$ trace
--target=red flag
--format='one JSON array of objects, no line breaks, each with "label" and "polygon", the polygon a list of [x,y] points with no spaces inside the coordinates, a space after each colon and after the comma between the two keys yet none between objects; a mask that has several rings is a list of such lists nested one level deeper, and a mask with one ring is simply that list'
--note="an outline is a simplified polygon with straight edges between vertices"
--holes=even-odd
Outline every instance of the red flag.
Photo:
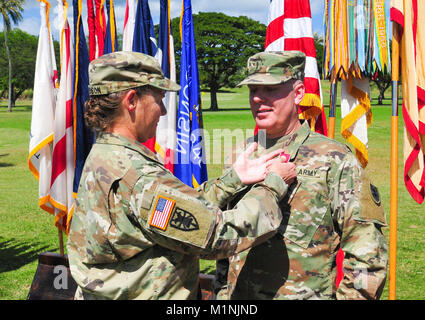
[{"label": "red flag", "polygon": [[73,73],[73,59],[72,52],[71,33],[66,16],[66,10],[63,16],[63,27],[61,33],[61,75],[59,91],[56,103],[56,107],[54,125],[54,138],[52,162],[52,171],[50,191],[50,202],[55,209],[55,225],[62,230],[68,233],[69,227],[69,218],[72,214],[74,202],[73,193],[74,167],[74,147],[73,124],[73,112],[72,108],[73,86],[72,71]]},{"label": "red flag", "polygon": [[102,55],[103,55],[104,47],[104,43],[106,32],[107,25],[105,16],[104,5],[105,0],[95,0],[95,24],[96,46],[96,58]]},{"label": "red flag", "polygon": [[136,5],[135,0],[127,0],[126,7],[124,23],[123,34],[123,51],[132,51],[133,39],[134,30],[135,24],[135,19]]},{"label": "red flag", "polygon": [[299,107],[300,118],[308,120],[313,130],[322,134],[327,135],[327,129],[326,118],[321,98],[321,93],[319,76],[316,58],[316,54],[314,40],[312,30],[312,23],[310,5],[309,0],[270,0],[269,21],[266,34],[265,51],[276,51],[297,50],[303,52],[306,56],[305,77],[304,81],[305,89],[305,95]]},{"label": "red flag", "polygon": [[96,57],[96,36],[95,17],[93,4],[93,0],[87,0],[87,6],[88,14],[87,18],[89,35],[89,57],[90,61],[94,60]]},{"label": "red flag", "polygon": [[416,0],[391,0],[391,20],[399,24],[402,31],[400,56],[401,58],[401,76],[402,82],[403,104],[402,111],[405,124],[404,139],[404,159],[405,163],[404,174],[405,184],[409,193],[416,202],[423,203],[425,196],[425,87],[425,31],[423,27],[425,20],[425,2]]}]

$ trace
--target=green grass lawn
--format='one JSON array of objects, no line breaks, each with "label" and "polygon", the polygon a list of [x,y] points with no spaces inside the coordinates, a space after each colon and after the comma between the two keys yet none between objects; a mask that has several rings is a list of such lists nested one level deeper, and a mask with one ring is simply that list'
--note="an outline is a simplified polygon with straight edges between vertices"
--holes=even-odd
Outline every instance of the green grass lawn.
[{"label": "green grass lawn", "polygon": [[[37,257],[39,253],[47,251],[59,252],[58,231],[53,225],[54,217],[38,208],[38,183],[28,168],[27,163],[31,114],[31,101],[21,101],[11,114],[7,112],[7,102],[2,101],[0,107],[0,300],[25,299],[30,287],[37,265]],[[425,291],[422,286],[425,281],[425,239],[424,206],[418,205],[407,192],[403,180],[403,119],[399,118],[399,182],[397,286],[397,299],[425,299]],[[390,90],[388,90],[384,106],[376,106],[376,100],[372,100],[373,114],[373,121],[369,129],[369,163],[367,171],[380,190],[383,204],[389,220],[390,186],[390,155],[391,111]],[[253,130],[254,124],[249,108],[247,88],[229,89],[218,94],[219,107],[222,111],[216,112],[206,111],[209,107],[209,93],[202,93],[204,129],[210,134],[215,129],[233,129]],[[218,176],[222,173],[222,164],[213,164],[208,166],[208,173],[210,178]],[[201,261],[201,271],[209,273],[214,271],[215,265],[213,261]],[[340,134],[340,111],[338,107],[335,138],[340,141],[345,141]],[[324,102],[327,106],[329,99],[329,82],[322,82],[322,89],[324,93]],[[388,299],[388,280],[382,298]],[[377,96],[376,88],[372,87],[372,98]],[[384,230],[388,240],[389,227]]]}]

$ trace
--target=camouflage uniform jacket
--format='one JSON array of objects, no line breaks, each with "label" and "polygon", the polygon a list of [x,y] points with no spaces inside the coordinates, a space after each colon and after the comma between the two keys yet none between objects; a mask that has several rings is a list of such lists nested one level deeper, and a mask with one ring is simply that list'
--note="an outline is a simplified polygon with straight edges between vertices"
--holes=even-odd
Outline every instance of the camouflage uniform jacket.
[{"label": "camouflage uniform jacket", "polygon": [[[204,183],[196,190],[188,187],[166,170],[153,153],[143,145],[115,134],[103,133],[97,139],[86,161],[81,179],[67,246],[71,272],[78,285],[75,299],[188,299],[196,297],[199,273],[199,257],[210,259],[227,257],[276,234],[282,218],[278,203],[286,193],[288,186],[277,174],[269,174],[263,182],[254,185],[234,210],[223,212],[218,207],[225,205],[227,198],[245,188],[234,171],[230,170],[220,178]],[[161,206],[160,202],[172,204],[171,210]],[[157,219],[161,212],[168,218],[161,222]]]},{"label": "camouflage uniform jacket", "polygon": [[[306,121],[294,134],[267,141],[267,152],[282,147],[296,166],[297,180],[289,187],[287,195],[280,204],[282,210],[283,218],[278,234],[260,245],[229,258],[228,288],[220,291],[218,298],[226,299],[378,299],[385,283],[388,252],[386,241],[380,229],[387,224],[377,189],[371,184],[365,172],[347,146],[311,131]],[[343,267],[345,275],[337,289],[335,285],[336,271],[336,255],[339,248],[346,252]],[[263,154],[265,149],[259,147],[258,152]]]}]

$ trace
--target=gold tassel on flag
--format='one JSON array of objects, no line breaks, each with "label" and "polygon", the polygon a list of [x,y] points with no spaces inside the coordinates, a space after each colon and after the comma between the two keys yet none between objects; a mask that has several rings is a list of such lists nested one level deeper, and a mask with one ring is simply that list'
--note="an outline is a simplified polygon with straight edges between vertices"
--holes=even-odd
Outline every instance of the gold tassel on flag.
[{"label": "gold tassel on flag", "polygon": [[372,116],[370,100],[370,92],[369,79],[367,78],[360,80],[349,76],[348,80],[341,80],[341,114],[342,118],[341,125],[341,134],[347,141],[355,147],[356,151],[356,155],[362,166],[366,167],[368,163],[368,153],[367,146],[368,140],[367,133],[367,129],[370,125],[372,121]]}]

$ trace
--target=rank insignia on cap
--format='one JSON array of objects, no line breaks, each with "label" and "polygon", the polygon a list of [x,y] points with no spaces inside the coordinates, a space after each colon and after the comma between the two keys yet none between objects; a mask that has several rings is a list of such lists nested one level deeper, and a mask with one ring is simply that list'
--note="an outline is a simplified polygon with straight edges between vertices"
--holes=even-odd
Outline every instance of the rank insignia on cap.
[{"label": "rank insignia on cap", "polygon": [[162,196],[158,196],[156,200],[155,206],[149,222],[149,225],[160,229],[165,231],[167,227],[169,220],[175,204],[175,201],[171,199]]}]

